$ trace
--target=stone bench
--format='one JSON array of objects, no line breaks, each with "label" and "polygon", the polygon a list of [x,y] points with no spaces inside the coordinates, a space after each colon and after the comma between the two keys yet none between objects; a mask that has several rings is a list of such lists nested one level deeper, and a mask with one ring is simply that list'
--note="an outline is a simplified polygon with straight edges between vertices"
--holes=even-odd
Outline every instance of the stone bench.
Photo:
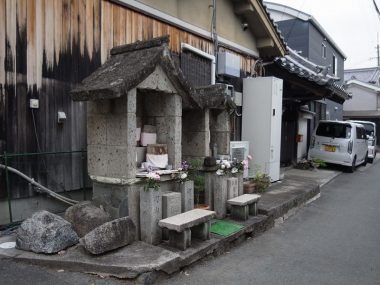
[{"label": "stone bench", "polygon": [[215,217],[215,212],[201,209],[194,209],[189,211],[188,211],[159,221],[158,225],[163,228],[167,228],[169,231],[169,245],[178,249],[183,250],[191,246],[191,238],[193,237],[198,238],[204,240],[208,240],[210,236],[211,219]]},{"label": "stone bench", "polygon": [[231,199],[226,202],[230,205],[231,205],[231,215],[233,219],[243,220],[247,220],[249,216],[249,215],[256,216],[257,214],[257,203],[261,196],[256,194],[245,194],[232,199]]}]

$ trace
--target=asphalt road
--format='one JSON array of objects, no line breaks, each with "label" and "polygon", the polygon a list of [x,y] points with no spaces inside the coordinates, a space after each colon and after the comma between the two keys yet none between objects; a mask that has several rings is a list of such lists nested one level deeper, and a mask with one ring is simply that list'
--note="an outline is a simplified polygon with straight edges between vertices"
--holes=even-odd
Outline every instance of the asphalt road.
[{"label": "asphalt road", "polygon": [[197,264],[161,284],[184,284],[188,285],[195,284],[257,284],[261,285],[270,284],[287,284],[291,285],[302,284],[362,285],[366,284],[371,285],[380,284],[380,164],[378,160],[375,165],[365,168],[361,167],[353,174],[344,173],[328,184],[323,187],[320,199],[302,209],[294,216],[278,227],[274,228],[257,238],[253,239],[234,249],[220,257]]},{"label": "asphalt road", "polygon": [[[354,285],[380,284],[380,162],[372,166],[358,169],[354,174],[343,174],[322,188],[322,197],[305,207],[283,224],[233,249],[228,253],[198,263],[167,280],[160,284],[197,284],[202,285],[239,284],[289,284],[293,285],[312,284]],[[100,278],[90,275],[50,269],[18,263],[7,260],[0,260],[0,284],[23,285],[74,285],[114,285],[127,284],[123,281],[107,278]]]}]

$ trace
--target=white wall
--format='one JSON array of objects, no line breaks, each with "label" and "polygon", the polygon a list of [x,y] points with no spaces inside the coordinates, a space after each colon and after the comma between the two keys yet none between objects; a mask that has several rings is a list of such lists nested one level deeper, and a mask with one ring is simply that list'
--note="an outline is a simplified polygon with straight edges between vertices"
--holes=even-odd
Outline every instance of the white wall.
[{"label": "white wall", "polygon": [[358,111],[373,110],[377,110],[377,106],[378,96],[375,91],[371,91],[370,89],[366,88],[356,85],[349,85],[346,91],[352,93],[352,99],[348,100],[347,99],[343,105],[343,110],[346,111]]}]

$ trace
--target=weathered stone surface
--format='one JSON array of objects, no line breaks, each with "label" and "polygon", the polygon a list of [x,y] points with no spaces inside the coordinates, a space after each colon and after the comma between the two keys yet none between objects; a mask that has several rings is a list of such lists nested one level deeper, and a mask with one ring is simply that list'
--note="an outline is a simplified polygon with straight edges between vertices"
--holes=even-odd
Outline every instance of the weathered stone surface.
[{"label": "weathered stone surface", "polygon": [[[227,181],[227,198],[228,200],[234,198],[238,196],[238,178],[228,178]],[[230,211],[230,207],[231,208],[229,204],[227,204],[227,207]]]},{"label": "weathered stone surface", "polygon": [[205,202],[208,206],[209,205],[210,210],[213,210],[214,207],[213,202],[213,181],[214,173],[216,172],[206,172],[205,175]]},{"label": "weathered stone surface", "polygon": [[159,221],[162,217],[162,194],[160,189],[155,190],[153,189],[149,189],[140,192],[140,222],[141,240],[150,244],[156,245],[162,241],[162,231],[158,224]]},{"label": "weathered stone surface", "polygon": [[214,175],[213,195],[214,209],[215,213],[216,211],[216,217],[220,219],[225,217],[226,216],[227,200],[227,177],[222,176]]},{"label": "weathered stone surface", "polygon": [[205,223],[209,221],[215,217],[215,212],[207,210],[199,209],[193,209],[193,210],[174,216],[164,219],[159,221],[159,226],[165,228],[179,232],[181,232],[189,228]]},{"label": "weathered stone surface", "polygon": [[111,216],[101,208],[97,207],[89,201],[85,201],[70,207],[66,210],[64,218],[73,225],[74,230],[75,230],[79,237],[82,237],[92,230],[101,225],[111,220]]},{"label": "weathered stone surface", "polygon": [[[162,194],[162,219],[176,215],[181,213],[181,193],[173,192],[167,192]],[[164,229],[163,230],[163,237],[164,239],[168,239],[168,230]]]},{"label": "weathered stone surface", "polygon": [[175,191],[181,193],[181,204],[182,212],[190,211],[190,210],[194,209],[194,182],[190,180],[182,183],[178,183],[175,188]]},{"label": "weathered stone surface", "polygon": [[40,211],[33,214],[32,217],[23,222],[18,230],[16,238],[16,248],[39,253],[56,253],[68,247],[78,243],[78,236],[69,222],[58,216],[47,211]]},{"label": "weathered stone surface", "polygon": [[125,246],[134,242],[136,238],[136,228],[131,218],[129,217],[124,217],[106,223],[96,228],[90,232],[80,239],[80,243],[83,245],[86,250],[93,254],[100,254]]}]

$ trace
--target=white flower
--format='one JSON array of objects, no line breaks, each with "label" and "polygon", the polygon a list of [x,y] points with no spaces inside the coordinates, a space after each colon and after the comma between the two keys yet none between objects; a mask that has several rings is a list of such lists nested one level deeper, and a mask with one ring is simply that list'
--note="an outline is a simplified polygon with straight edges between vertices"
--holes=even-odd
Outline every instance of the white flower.
[{"label": "white flower", "polygon": [[247,156],[248,160],[252,160],[252,156],[250,155]]},{"label": "white flower", "polygon": [[183,169],[182,168],[178,168],[178,171],[182,171]]},{"label": "white flower", "polygon": [[219,168],[216,172],[217,175],[223,175],[224,173],[224,171],[220,169]]},{"label": "white flower", "polygon": [[221,169],[225,169],[226,166],[223,164],[221,165]]},{"label": "white flower", "polygon": [[227,161],[223,164],[225,165],[227,169],[231,168],[231,166],[230,162]]},{"label": "white flower", "polygon": [[160,175],[154,172],[150,172],[149,174],[148,172],[147,178],[158,181],[160,180]]},{"label": "white flower", "polygon": [[186,173],[182,173],[180,177],[182,180],[186,179],[187,178],[187,174]]},{"label": "white flower", "polygon": [[238,172],[238,170],[235,166],[233,169],[232,167],[231,173],[233,173],[233,174]]}]

